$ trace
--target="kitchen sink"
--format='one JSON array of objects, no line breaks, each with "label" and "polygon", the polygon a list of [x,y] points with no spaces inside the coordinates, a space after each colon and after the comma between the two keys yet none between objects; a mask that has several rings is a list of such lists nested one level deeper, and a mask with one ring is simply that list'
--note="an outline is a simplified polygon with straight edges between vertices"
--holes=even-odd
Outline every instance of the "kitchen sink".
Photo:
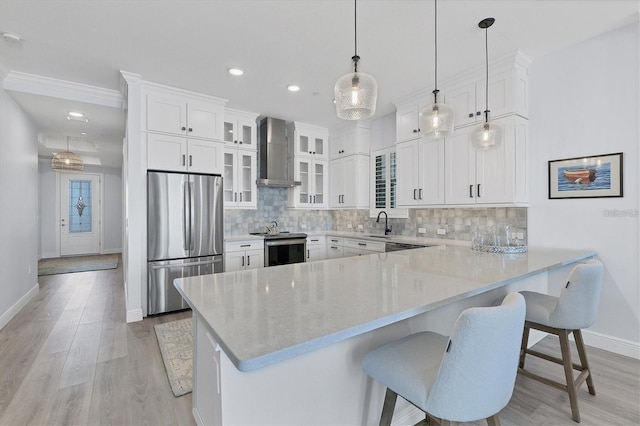
[{"label": "kitchen sink", "polygon": [[387,239],[391,237],[392,236],[384,235],[369,235],[366,237],[371,238],[378,238]]},{"label": "kitchen sink", "polygon": [[422,248],[435,246],[430,244],[425,244],[423,245],[407,243],[393,242],[385,242],[385,252],[390,252],[404,250]]}]

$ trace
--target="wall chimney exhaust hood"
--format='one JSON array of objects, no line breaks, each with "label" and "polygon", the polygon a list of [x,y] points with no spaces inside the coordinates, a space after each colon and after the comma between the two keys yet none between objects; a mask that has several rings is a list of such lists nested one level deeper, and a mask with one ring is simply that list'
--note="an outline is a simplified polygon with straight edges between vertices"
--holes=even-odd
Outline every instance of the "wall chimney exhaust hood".
[{"label": "wall chimney exhaust hood", "polygon": [[267,117],[260,120],[258,139],[258,178],[256,182],[258,186],[277,187],[292,187],[301,185],[301,181],[295,181],[289,177],[287,153],[286,125],[284,120]]}]

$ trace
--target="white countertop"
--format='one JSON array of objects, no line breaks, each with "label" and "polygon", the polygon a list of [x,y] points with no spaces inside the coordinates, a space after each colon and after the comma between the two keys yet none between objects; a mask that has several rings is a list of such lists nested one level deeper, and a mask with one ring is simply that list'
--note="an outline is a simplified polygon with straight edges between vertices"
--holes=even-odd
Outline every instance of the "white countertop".
[{"label": "white countertop", "polygon": [[537,273],[595,256],[594,251],[532,248],[524,255],[501,255],[475,252],[467,247],[445,245],[434,247],[272,267],[178,279],[175,285],[194,311],[207,322],[224,352],[240,371],[254,370],[422,313],[446,304],[482,293]]}]

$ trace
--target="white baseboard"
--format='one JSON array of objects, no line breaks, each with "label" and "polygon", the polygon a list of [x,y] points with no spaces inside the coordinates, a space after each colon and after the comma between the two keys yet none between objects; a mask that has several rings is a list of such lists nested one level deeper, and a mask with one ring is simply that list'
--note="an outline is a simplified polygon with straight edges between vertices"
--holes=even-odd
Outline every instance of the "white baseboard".
[{"label": "white baseboard", "polygon": [[640,343],[606,335],[584,329],[582,332],[585,345],[611,352],[636,359],[640,359]]},{"label": "white baseboard", "polygon": [[42,253],[39,258],[38,260],[45,259],[53,258],[57,258],[60,257],[59,253],[51,252],[49,253]]},{"label": "white baseboard", "polygon": [[120,248],[112,248],[114,249],[110,249],[102,250],[102,254],[120,254],[122,253],[122,249]]},{"label": "white baseboard", "polygon": [[13,305],[4,313],[0,317],[0,330],[4,328],[15,315],[34,297],[38,294],[39,290],[39,285],[37,282],[32,288]]},{"label": "white baseboard", "polygon": [[129,323],[135,322],[144,320],[143,319],[143,313],[141,308],[137,308],[137,309],[128,310],[126,313],[126,322]]}]

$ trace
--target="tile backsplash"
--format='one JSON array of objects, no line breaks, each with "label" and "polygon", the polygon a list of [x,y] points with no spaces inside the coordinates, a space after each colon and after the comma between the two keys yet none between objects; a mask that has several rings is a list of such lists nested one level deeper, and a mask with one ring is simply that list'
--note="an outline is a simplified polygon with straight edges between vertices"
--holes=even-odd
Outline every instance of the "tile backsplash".
[{"label": "tile backsplash", "polygon": [[[358,225],[363,225],[363,233],[384,233],[384,223],[376,223],[375,218],[369,218],[369,210],[299,210],[287,208],[287,189],[260,187],[258,191],[258,210],[225,210],[224,226],[226,235],[247,234],[251,232],[262,232],[271,221],[276,220],[281,230],[306,232],[327,230],[348,231],[358,232]],[[524,234],[526,242],[527,228],[527,207],[475,207],[473,208],[432,208],[410,209],[408,218],[387,220],[392,229],[392,234],[417,237],[438,238],[469,241],[474,231],[484,232],[490,230],[492,226],[504,223],[512,225]],[[437,229],[445,229],[445,235],[438,235]],[[426,234],[418,233],[419,228],[425,228]]]}]

